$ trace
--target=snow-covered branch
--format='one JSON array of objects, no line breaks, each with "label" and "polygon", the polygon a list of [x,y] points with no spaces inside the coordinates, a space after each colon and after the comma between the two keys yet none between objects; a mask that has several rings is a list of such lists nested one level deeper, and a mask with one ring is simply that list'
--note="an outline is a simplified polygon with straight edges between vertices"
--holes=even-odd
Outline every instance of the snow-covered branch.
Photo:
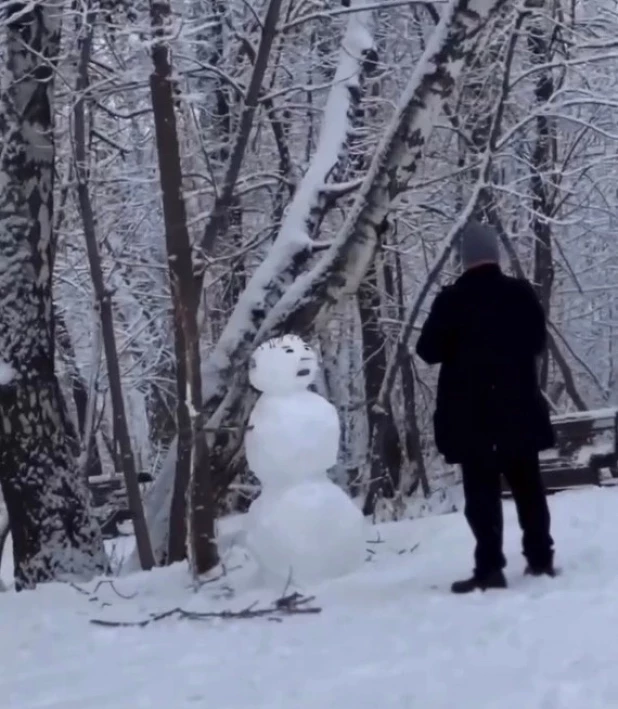
[{"label": "snow-covered branch", "polygon": [[469,3],[462,0],[451,0],[401,98],[398,109],[375,154],[369,171],[334,245],[313,270],[298,279],[276,306],[261,328],[258,339],[281,327],[306,329],[315,324],[318,315],[325,316],[344,293],[354,293],[372,261],[379,231],[383,228],[396,199],[416,171],[428,139],[449,95],[469,59],[477,38],[489,19],[503,4],[500,0],[477,0]]},{"label": "snow-covered branch", "polygon": [[[294,276],[312,254],[311,232],[316,210],[324,197],[323,186],[344,158],[354,125],[354,114],[362,96],[362,72],[367,53],[373,51],[374,43],[371,31],[372,13],[359,11],[351,14],[342,43],[338,65],[323,115],[319,141],[316,150],[288,208],[274,244],[251,278],[204,369],[205,401],[211,410],[220,400],[238,364],[244,361],[252,347],[253,340],[266,314],[284,294]],[[355,0],[352,5],[359,9],[365,5],[364,0]]]}]

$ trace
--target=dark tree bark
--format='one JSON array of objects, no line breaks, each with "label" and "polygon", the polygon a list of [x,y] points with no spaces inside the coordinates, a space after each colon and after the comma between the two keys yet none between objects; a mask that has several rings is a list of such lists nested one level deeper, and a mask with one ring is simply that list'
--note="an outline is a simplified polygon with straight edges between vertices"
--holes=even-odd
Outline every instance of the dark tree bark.
[{"label": "dark tree bark", "polygon": [[[370,417],[372,452],[373,458],[380,454],[384,462],[377,464],[372,460],[370,483],[363,510],[365,515],[373,515],[378,497],[394,497],[398,489],[405,495],[411,495],[421,482],[424,495],[429,496],[430,489],[423,458],[416,408],[416,391],[414,369],[411,355],[406,344],[399,341],[395,343],[401,376],[401,384],[404,407],[405,438],[401,440],[396,423],[390,395],[380,402],[381,389],[388,367],[387,350],[384,337],[379,367],[373,373],[376,378],[371,387]],[[386,260],[376,259],[376,263],[381,263],[384,282],[384,295],[397,304],[398,319],[403,321],[405,314],[400,257],[396,252],[394,256],[397,270],[397,278],[393,275],[393,270]],[[402,480],[401,469],[403,459],[401,446],[405,446],[406,455],[414,470],[414,477],[410,481]]]},{"label": "dark tree bark", "polygon": [[[536,120],[536,139],[531,157],[530,191],[532,198],[532,208],[531,229],[534,236],[534,283],[541,303],[549,320],[550,314],[551,296],[554,278],[551,219],[553,210],[553,195],[555,191],[551,182],[556,150],[556,119],[543,114],[541,107],[547,104],[554,92],[554,82],[552,69],[538,72],[534,93],[539,112]],[[551,33],[545,25],[547,21],[542,15],[535,15],[531,21],[528,30],[528,47],[534,64],[543,64],[551,61]],[[541,387],[545,392],[548,386],[549,372],[549,351],[547,347],[541,358],[539,377]]]},{"label": "dark tree bark", "polygon": [[10,519],[17,589],[30,588],[40,582],[77,577],[88,578],[105,571],[108,566],[101,533],[90,512],[86,485],[75,460],[66,410],[54,368],[54,321],[52,301],[52,239],[54,151],[53,130],[54,70],[60,46],[61,14],[58,8],[37,1],[26,7],[22,2],[7,3],[3,36],[7,61],[8,87],[0,102],[0,131],[3,147],[0,159],[0,175],[3,184],[0,195],[0,348],[5,376],[0,387],[0,482]]},{"label": "dark tree bark", "polygon": [[[400,363],[405,419],[405,443],[408,460],[413,466],[414,477],[408,494],[412,494],[419,482],[424,495],[428,498],[431,492],[423,455],[420,429],[418,423],[416,400],[416,373],[412,355],[406,343],[398,342],[399,351],[398,355]],[[393,286],[389,286],[397,303],[398,320],[402,322],[405,318],[405,300],[402,262],[400,252],[395,252],[394,257],[395,261],[394,276],[389,277],[387,281],[394,280]]]},{"label": "dark tree bark", "polygon": [[234,207],[234,191],[249,140],[263,81],[268,65],[268,61],[276,33],[276,25],[283,0],[269,0],[265,17],[262,26],[261,41],[256,55],[252,73],[245,97],[235,142],[231,149],[225,176],[200,242],[200,247],[203,254],[209,253],[212,249],[216,239],[227,228],[228,210]]},{"label": "dark tree bark", "polygon": [[393,498],[399,486],[402,457],[401,444],[391,405],[382,414],[378,414],[375,407],[387,364],[387,342],[380,326],[381,303],[382,299],[377,274],[377,265],[383,255],[379,251],[358,290],[358,299],[362,333],[363,365],[367,412],[370,441],[370,484],[363,511],[366,516],[372,514],[378,497]]},{"label": "dark tree bark", "polygon": [[[5,547],[10,531],[10,525],[9,521],[8,516],[4,518],[0,518],[0,568],[1,566]],[[0,590],[2,590],[2,583],[0,580]]]},{"label": "dark tree bark", "polygon": [[[221,195],[211,217],[211,228],[226,232],[225,240],[214,239],[210,244],[211,252],[228,260],[226,270],[221,279],[221,308],[214,308],[210,315],[219,316],[215,336],[219,334],[246,284],[242,228],[242,211],[241,202],[234,190],[244,154],[237,156],[230,163],[230,155],[234,139],[233,113],[239,108],[238,103],[243,97],[229,89],[221,74],[212,79],[196,79],[196,88],[205,94],[213,92],[212,81],[214,81],[214,118],[204,111],[199,112],[200,126],[204,134],[211,133],[216,143],[209,156],[211,165],[227,171],[229,163],[231,172],[226,172],[223,191],[228,190],[226,203],[226,195]],[[220,67],[224,59],[226,10],[225,3],[220,0],[211,0],[207,8],[217,19],[215,24],[197,36],[196,56],[206,65]],[[246,42],[251,52],[246,52],[243,45],[241,54],[249,54],[249,59],[255,67],[257,54],[250,43]],[[260,74],[256,89],[260,90],[266,65],[258,66]],[[231,250],[241,255],[233,259],[228,258]],[[247,120],[247,110],[241,112],[241,120]],[[241,147],[236,143],[235,151]],[[215,215],[217,208],[222,212]]]},{"label": "dark tree bark", "polygon": [[405,439],[406,453],[409,461],[413,467],[413,475],[409,489],[403,491],[410,496],[417,488],[419,484],[425,497],[430,497],[431,489],[423,456],[421,441],[421,433],[418,424],[416,401],[416,379],[412,356],[408,348],[402,343],[398,342],[403,395],[405,406],[405,422],[406,426]]},{"label": "dark tree bark", "polygon": [[77,99],[74,106],[75,162],[78,199],[96,302],[100,318],[110,391],[114,425],[114,436],[118,444],[121,466],[127,491],[128,504],[133,524],[137,547],[142,569],[149,570],[156,566],[143,508],[122,391],[122,383],[115,336],[111,293],[106,286],[103,274],[96,233],[96,223],[89,192],[86,150],[86,127],[85,108],[89,87],[88,65],[91,58],[96,12],[90,10],[86,15],[78,42],[79,52],[78,75],[76,87]]},{"label": "dark tree bark", "polygon": [[[391,401],[381,416],[377,415],[375,407],[386,368],[388,343],[380,324],[384,296],[393,297],[393,280],[386,262],[386,256],[382,242],[391,229],[386,219],[380,234],[380,240],[373,262],[360,285],[357,296],[361,326],[363,357],[363,367],[369,436],[369,466],[370,470],[369,485],[363,508],[364,515],[373,515],[376,501],[381,497],[393,498],[400,486],[402,461],[402,446]],[[371,114],[371,108],[366,105],[364,86],[365,82],[359,80],[359,86],[353,93],[348,114],[350,124],[355,133],[352,137],[350,148],[350,161],[357,174],[362,174],[368,170],[370,165],[358,136]],[[359,79],[376,79],[378,54],[375,48],[364,54],[363,69]],[[374,81],[369,94],[376,99],[379,94],[380,82]],[[384,277],[385,291],[381,292],[379,273]]]},{"label": "dark tree bark", "polygon": [[194,574],[206,573],[219,562],[215,539],[215,509],[209,457],[201,416],[202,390],[197,314],[200,295],[199,279],[194,278],[192,251],[187,224],[186,209],[182,193],[182,171],[172,81],[172,69],[165,35],[170,26],[171,10],[168,0],[149,0],[153,38],[152,55],[154,70],[150,78],[151,97],[153,106],[170,280],[175,330],[176,371],[178,392],[178,448],[176,473],[172,504],[168,550],[168,563],[185,558],[188,546],[189,558]]}]

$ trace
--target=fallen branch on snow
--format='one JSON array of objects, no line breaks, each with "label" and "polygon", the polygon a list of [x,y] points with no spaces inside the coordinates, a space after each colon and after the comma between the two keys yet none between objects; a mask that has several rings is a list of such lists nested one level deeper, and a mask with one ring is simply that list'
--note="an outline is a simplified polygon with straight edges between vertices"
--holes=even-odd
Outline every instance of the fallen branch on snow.
[{"label": "fallen branch on snow", "polygon": [[90,601],[97,601],[98,599],[97,593],[102,586],[108,585],[118,597],[124,600],[131,600],[137,596],[137,593],[133,593],[128,595],[125,595],[118,591],[114,584],[114,581],[110,579],[103,579],[98,582],[94,588],[90,590],[81,587],[71,581],[68,585],[82,595],[88,596]]},{"label": "fallen branch on snow", "polygon": [[[103,585],[108,585],[117,597],[124,600],[131,600],[137,596],[137,593],[126,595],[120,592],[116,587],[113,580],[109,579],[103,579],[98,582],[92,590],[85,589],[72,582],[68,584],[68,585],[79,593],[88,597],[88,602],[97,602],[101,600],[97,594],[99,590]],[[112,605],[109,602],[101,601],[101,608]]]},{"label": "fallen branch on snow", "polygon": [[158,621],[174,617],[181,619],[202,621],[216,619],[232,620],[237,619],[247,619],[264,617],[272,621],[281,622],[283,616],[305,614],[317,614],[321,612],[321,608],[309,605],[316,597],[305,597],[296,592],[278,599],[271,605],[265,608],[256,608],[256,603],[239,611],[223,610],[225,611],[200,612],[188,611],[181,608],[175,608],[152,615],[148,618],[140,621],[110,621],[102,619],[91,619],[90,624],[106,627],[144,627]]}]

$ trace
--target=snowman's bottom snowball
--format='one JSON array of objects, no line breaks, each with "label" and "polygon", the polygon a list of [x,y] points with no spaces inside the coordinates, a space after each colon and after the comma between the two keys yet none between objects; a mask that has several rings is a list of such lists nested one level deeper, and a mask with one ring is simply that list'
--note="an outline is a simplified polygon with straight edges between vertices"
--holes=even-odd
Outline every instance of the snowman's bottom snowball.
[{"label": "snowman's bottom snowball", "polygon": [[284,583],[289,580],[296,584],[310,584],[341,576],[353,571],[363,564],[366,554],[366,537],[365,522],[361,512],[341,489],[329,481],[318,481],[299,484],[281,492],[264,492],[253,504],[248,514],[247,544],[265,576],[271,580]]}]

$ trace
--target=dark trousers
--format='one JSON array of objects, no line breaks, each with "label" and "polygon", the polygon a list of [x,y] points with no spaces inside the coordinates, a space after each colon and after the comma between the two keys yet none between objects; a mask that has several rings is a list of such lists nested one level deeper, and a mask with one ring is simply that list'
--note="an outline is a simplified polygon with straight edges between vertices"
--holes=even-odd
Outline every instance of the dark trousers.
[{"label": "dark trousers", "polygon": [[503,456],[496,452],[489,452],[466,461],[462,465],[463,484],[465,499],[465,515],[476,540],[475,561],[477,574],[482,575],[504,568],[507,564],[503,552],[503,519],[501,497],[501,473],[505,477],[511,489],[516,507],[520,526],[523,533],[523,553],[531,567],[541,567],[553,562],[553,542],[550,532],[550,515],[545,492],[540,473],[538,455]]}]

